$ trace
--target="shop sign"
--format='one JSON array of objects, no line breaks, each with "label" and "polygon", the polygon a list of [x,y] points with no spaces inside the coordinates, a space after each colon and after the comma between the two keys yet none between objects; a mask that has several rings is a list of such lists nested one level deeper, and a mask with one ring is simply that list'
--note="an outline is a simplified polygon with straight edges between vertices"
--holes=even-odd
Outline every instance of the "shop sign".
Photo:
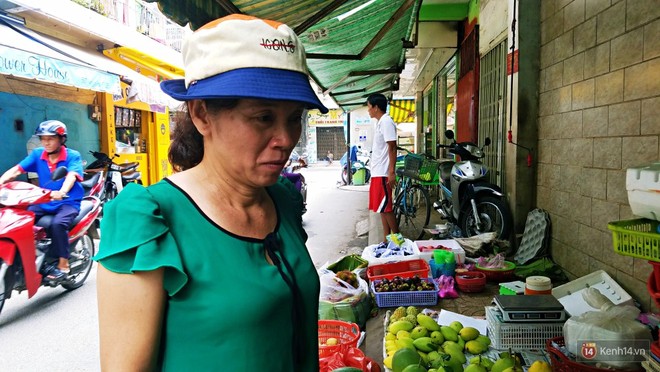
[{"label": "shop sign", "polygon": [[100,92],[106,92],[116,94],[121,92],[120,80],[118,76],[87,67],[47,57],[0,45],[0,73],[25,78],[48,82]]},{"label": "shop sign", "polygon": [[309,114],[308,119],[308,126],[343,126],[345,122],[346,116],[342,110],[331,109],[327,114],[321,114],[319,110],[315,110]]}]

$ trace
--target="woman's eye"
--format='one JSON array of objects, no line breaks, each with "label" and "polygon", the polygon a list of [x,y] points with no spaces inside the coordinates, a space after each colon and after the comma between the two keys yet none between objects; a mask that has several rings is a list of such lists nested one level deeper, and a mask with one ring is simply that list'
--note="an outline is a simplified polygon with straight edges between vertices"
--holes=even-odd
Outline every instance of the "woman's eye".
[{"label": "woman's eye", "polygon": [[274,120],[272,115],[271,115],[265,114],[267,115],[260,115],[256,117],[257,120],[261,122],[268,123],[272,122]]}]

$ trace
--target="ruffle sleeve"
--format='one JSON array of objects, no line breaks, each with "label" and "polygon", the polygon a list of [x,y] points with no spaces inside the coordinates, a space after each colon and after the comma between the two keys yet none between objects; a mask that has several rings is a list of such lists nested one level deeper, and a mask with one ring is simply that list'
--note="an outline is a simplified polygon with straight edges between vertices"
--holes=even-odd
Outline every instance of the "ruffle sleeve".
[{"label": "ruffle sleeve", "polygon": [[107,269],[117,273],[128,274],[140,271],[150,271],[161,268],[165,268],[164,288],[170,296],[175,294],[188,282],[188,277],[184,271],[181,257],[177,244],[171,235],[166,221],[161,214],[159,205],[147,188],[136,184],[130,184],[113,200],[104,206],[104,214],[101,224],[101,238],[98,254],[93,258]]}]

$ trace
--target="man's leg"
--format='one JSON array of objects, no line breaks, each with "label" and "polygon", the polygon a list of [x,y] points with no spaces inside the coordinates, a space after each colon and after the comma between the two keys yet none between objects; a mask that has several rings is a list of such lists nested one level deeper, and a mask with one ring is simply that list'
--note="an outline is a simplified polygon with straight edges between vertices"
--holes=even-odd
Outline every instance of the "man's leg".
[{"label": "man's leg", "polygon": [[383,229],[385,237],[385,241],[387,241],[387,235],[399,233],[398,224],[397,224],[395,216],[393,212],[381,212],[381,218],[383,225]]},{"label": "man's leg", "polygon": [[51,247],[53,254],[59,257],[58,269],[63,272],[68,273],[69,269],[69,264],[68,260],[69,254],[69,247],[68,236],[69,228],[72,222],[77,216],[79,212],[77,209],[69,205],[62,205],[57,211],[51,224],[51,233],[52,245]]}]

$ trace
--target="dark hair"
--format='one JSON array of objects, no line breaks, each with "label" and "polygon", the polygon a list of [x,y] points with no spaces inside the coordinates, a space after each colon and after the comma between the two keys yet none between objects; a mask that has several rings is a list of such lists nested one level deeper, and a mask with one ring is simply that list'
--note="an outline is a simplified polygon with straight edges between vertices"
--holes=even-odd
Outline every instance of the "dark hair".
[{"label": "dark hair", "polygon": [[383,94],[377,93],[376,93],[369,95],[366,102],[372,106],[378,107],[384,114],[387,110],[388,99],[383,95]]},{"label": "dark hair", "polygon": [[[175,171],[181,171],[192,168],[201,162],[204,154],[204,146],[203,137],[194,125],[189,112],[187,104],[183,104],[183,109],[174,116],[175,125],[171,135],[171,142],[168,153],[168,158]],[[215,114],[221,110],[235,108],[239,101],[235,99],[212,99],[205,101],[207,109],[211,114]]]}]

